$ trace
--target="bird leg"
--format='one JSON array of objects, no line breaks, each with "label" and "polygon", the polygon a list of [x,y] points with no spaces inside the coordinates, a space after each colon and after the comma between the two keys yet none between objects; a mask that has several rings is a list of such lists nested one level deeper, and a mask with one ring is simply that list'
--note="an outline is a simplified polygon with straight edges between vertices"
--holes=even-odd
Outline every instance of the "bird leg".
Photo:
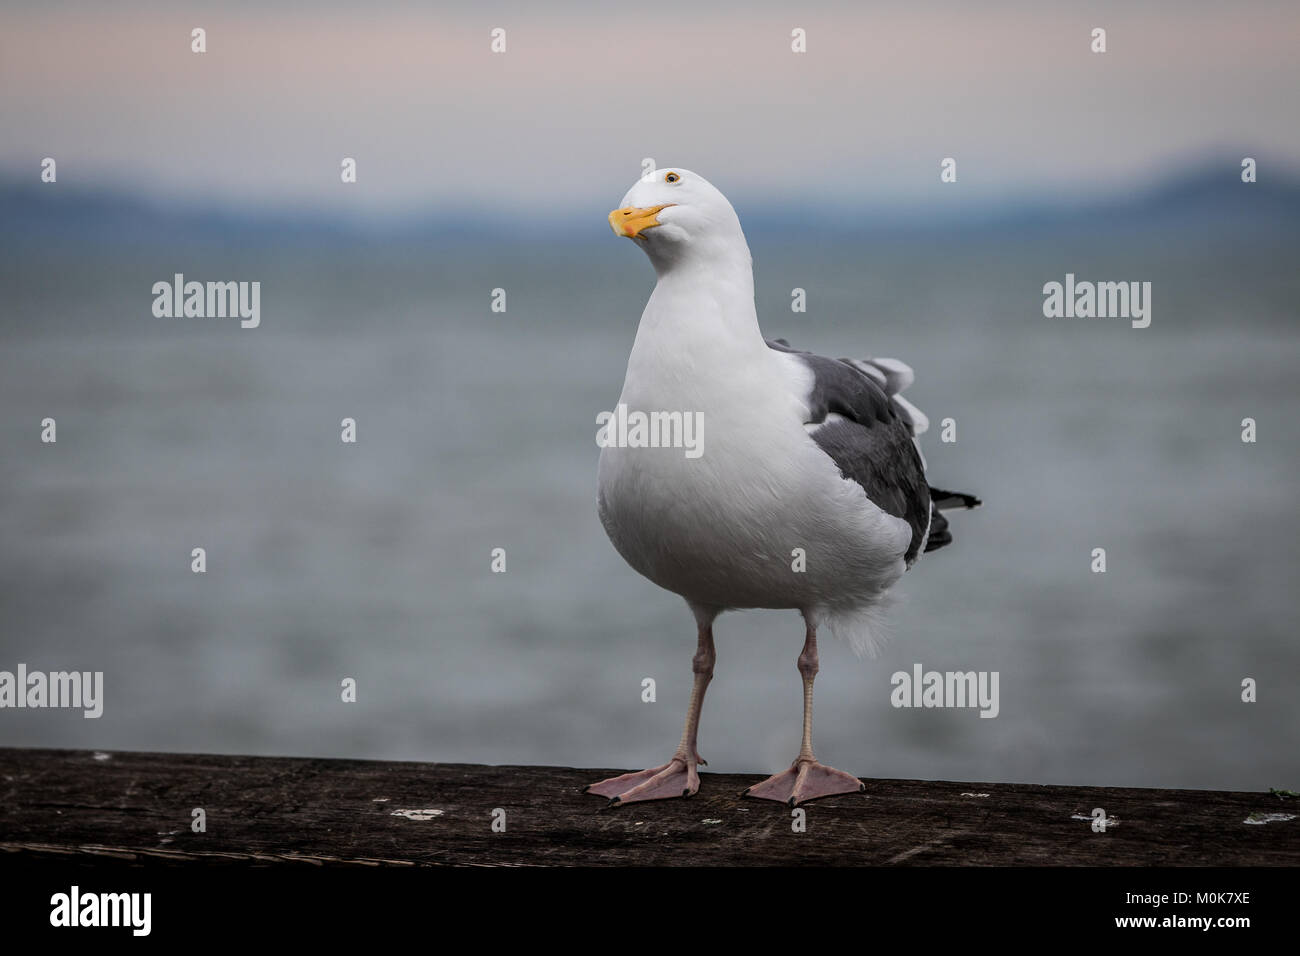
[{"label": "bird leg", "polygon": [[788,803],[791,808],[810,800],[841,794],[865,791],[865,785],[854,776],[821,764],[814,755],[811,742],[812,728],[813,682],[819,669],[815,627],[809,622],[806,628],[806,642],[796,664],[803,680],[804,700],[802,745],[799,754],[791,767],[744,791],[742,795]]},{"label": "bird leg", "polygon": [[650,800],[692,796],[700,787],[697,766],[706,764],[696,750],[698,725],[705,692],[713,674],[715,655],[711,622],[699,625],[697,652],[693,660],[694,680],[685,724],[679,747],[668,763],[660,766],[607,779],[586,787],[584,792],[610,798],[609,806]]}]

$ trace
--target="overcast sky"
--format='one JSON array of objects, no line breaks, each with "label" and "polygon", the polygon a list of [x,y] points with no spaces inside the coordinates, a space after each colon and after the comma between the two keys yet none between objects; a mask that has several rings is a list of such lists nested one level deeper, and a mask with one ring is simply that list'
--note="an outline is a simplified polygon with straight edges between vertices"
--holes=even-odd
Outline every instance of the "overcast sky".
[{"label": "overcast sky", "polygon": [[[0,175],[37,177],[42,156],[57,158],[60,183],[123,185],[153,194],[250,205],[338,206],[372,214],[485,204],[543,215],[571,215],[616,202],[636,177],[643,157],[696,170],[732,194],[772,196],[775,202],[864,205],[934,196],[942,157],[956,157],[961,199],[1067,197],[1149,181],[1208,155],[1257,156],[1263,167],[1297,166],[1300,3],[710,3],[640,1],[623,9],[604,4],[541,4],[55,3],[0,6]],[[342,187],[338,165],[345,155],[358,159],[359,184]],[[207,30],[208,53],[190,53],[190,30]],[[1107,29],[1107,54],[1089,51],[1093,27]],[[493,27],[506,28],[507,52],[489,52]],[[807,53],[791,53],[791,29],[807,30]]]}]

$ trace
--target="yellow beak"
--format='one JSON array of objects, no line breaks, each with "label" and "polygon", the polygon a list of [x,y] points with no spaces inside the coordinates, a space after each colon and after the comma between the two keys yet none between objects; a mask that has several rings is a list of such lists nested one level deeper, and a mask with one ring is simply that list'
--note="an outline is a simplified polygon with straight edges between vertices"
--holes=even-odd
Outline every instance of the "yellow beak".
[{"label": "yellow beak", "polygon": [[646,239],[641,234],[644,230],[660,225],[656,215],[664,209],[675,204],[670,203],[649,207],[626,207],[614,210],[609,215],[608,220],[615,234],[623,237]]}]

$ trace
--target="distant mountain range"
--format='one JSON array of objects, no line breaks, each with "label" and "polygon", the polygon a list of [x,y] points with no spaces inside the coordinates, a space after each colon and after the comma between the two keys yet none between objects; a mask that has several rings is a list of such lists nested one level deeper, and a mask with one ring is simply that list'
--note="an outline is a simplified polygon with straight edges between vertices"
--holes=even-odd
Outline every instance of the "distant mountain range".
[{"label": "distant mountain range", "polygon": [[[1149,235],[1201,233],[1290,240],[1300,239],[1300,180],[1264,175],[1259,183],[1243,184],[1231,163],[1193,168],[1160,184],[1094,201],[1040,201],[1013,206],[964,203],[956,209],[935,198],[907,207],[845,209],[737,201],[747,233],[756,238],[813,231],[866,238],[919,237],[972,233],[1030,238],[1067,230],[1075,234],[1116,233]],[[511,241],[521,238],[520,224],[508,221],[498,210],[440,209],[391,220],[357,220],[335,215],[279,209],[238,209],[212,204],[160,203],[139,193],[0,180],[0,243],[11,247],[53,241],[63,244],[162,245],[197,242],[313,246],[364,243],[368,245]],[[568,240],[604,236],[603,215],[528,225],[528,239],[546,232]]]}]

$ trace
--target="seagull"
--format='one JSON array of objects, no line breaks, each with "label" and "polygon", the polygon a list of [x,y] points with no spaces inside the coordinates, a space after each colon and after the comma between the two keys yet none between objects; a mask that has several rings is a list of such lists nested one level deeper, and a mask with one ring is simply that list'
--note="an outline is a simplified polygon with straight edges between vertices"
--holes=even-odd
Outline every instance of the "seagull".
[{"label": "seagull", "polygon": [[978,498],[929,487],[916,437],[929,426],[924,415],[899,394],[914,380],[911,368],[894,359],[835,360],[792,348],[784,339],[765,340],[756,315],[751,255],[737,213],[724,195],[704,178],[686,169],[668,167],[642,177],[608,216],[614,234],[634,241],[650,258],[658,279],[640,320],[619,403],[633,413],[691,416],[701,425],[694,455],[668,441],[604,441],[598,464],[598,506],[602,524],[617,551],[632,568],[658,585],[684,598],[696,620],[698,644],[693,661],[694,680],[682,737],[671,759],[660,766],[603,780],[585,789],[615,805],[693,795],[699,790],[697,736],[703,700],[715,667],[713,623],[726,609],[798,609],[804,621],[804,643],[796,664],[803,683],[802,747],[791,767],[746,790],[744,795],[796,806],[809,800],[866,790],[859,778],[820,763],[812,748],[813,683],[819,668],[817,632],[825,627],[863,654],[879,646],[882,603],[890,589],[920,556],[953,540],[942,510],[976,507]]}]

